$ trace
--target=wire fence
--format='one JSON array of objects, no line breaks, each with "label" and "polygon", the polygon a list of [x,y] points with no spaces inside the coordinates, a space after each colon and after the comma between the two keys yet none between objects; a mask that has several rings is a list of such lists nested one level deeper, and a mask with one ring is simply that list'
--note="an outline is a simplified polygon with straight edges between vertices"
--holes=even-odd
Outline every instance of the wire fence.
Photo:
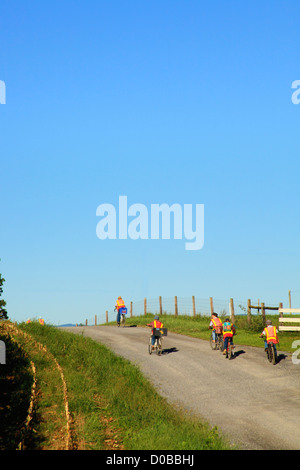
[{"label": "wire fence", "polygon": [[[263,313],[267,309],[275,310],[284,304],[262,303],[258,300],[256,305],[251,305],[251,300],[243,301],[228,299],[221,299],[190,297],[161,297],[141,300],[127,303],[128,316],[141,316],[147,313],[158,314],[185,315],[193,317],[197,315],[206,316],[210,316],[213,311],[221,315],[231,316],[234,312],[234,315],[249,315],[249,305],[251,315],[258,315]],[[86,325],[99,325],[116,320],[116,312],[112,309],[84,320]]]},{"label": "wire fence", "polygon": [[[175,298],[161,298],[161,304],[159,299],[146,299],[146,311],[150,313],[157,314],[163,313],[164,314],[174,314],[191,316],[198,315],[209,316],[211,313],[210,299],[191,298],[177,297]],[[213,300],[214,311],[220,313],[229,313],[229,300]],[[132,314],[136,316],[143,315],[145,312],[145,300],[132,303]]]}]

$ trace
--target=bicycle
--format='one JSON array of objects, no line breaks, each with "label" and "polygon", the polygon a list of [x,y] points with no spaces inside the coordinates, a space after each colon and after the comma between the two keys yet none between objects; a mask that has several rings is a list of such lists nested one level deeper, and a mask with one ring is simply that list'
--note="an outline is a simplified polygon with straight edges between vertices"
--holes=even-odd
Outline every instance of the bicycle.
[{"label": "bicycle", "polygon": [[159,356],[162,354],[162,342],[161,337],[156,336],[154,346],[152,344],[152,335],[151,335],[149,340],[148,351],[150,355],[154,352]]},{"label": "bicycle", "polygon": [[151,334],[149,339],[148,350],[150,356],[154,351],[158,356],[161,356],[162,352],[162,337],[167,335],[167,329],[165,328],[161,328],[163,329],[158,329],[154,330],[155,341],[153,346],[152,343],[152,337],[153,335]]},{"label": "bicycle", "polygon": [[122,327],[125,327],[126,318],[126,314],[124,313],[121,314],[120,323]]},{"label": "bicycle", "polygon": [[[267,342],[267,344],[265,344],[265,352],[266,352],[268,361],[274,365],[275,365],[277,361],[275,344],[274,343],[273,341],[269,341],[268,343],[265,339],[265,343]],[[262,335],[260,335],[260,338],[262,338]]]},{"label": "bicycle", "polygon": [[226,358],[230,359],[229,360],[233,358],[234,354],[233,350],[234,348],[233,344],[229,341],[228,342],[226,354]]},{"label": "bicycle", "polygon": [[[120,327],[120,325],[125,326],[126,319],[127,309],[126,307],[122,307],[119,309],[119,313],[118,313],[116,318],[117,326]],[[114,311],[118,310],[115,307]]]},{"label": "bicycle", "polygon": [[213,339],[213,333],[211,334],[210,341],[210,345],[212,350],[219,350],[222,352],[223,352],[224,346],[224,342],[222,333],[219,333],[215,332],[215,342]]},{"label": "bicycle", "polygon": [[267,351],[267,355],[269,362],[273,364],[274,366],[276,363],[276,357],[274,344],[273,342],[269,342],[268,344]]},{"label": "bicycle", "polygon": [[[233,337],[228,337],[224,340],[224,337],[223,339],[224,343],[223,344],[223,352],[226,358],[231,359],[234,357],[234,351],[233,351],[235,346],[233,344]],[[226,351],[225,348],[225,340],[227,340]]]}]

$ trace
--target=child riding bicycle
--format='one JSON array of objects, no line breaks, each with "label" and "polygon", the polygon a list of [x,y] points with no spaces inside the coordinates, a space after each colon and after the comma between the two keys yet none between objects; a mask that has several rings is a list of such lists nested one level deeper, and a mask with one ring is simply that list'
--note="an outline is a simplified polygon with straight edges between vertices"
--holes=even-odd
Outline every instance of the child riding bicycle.
[{"label": "child riding bicycle", "polygon": [[225,357],[228,357],[228,344],[230,343],[233,349],[233,337],[236,333],[236,331],[235,327],[231,322],[229,318],[226,318],[224,323],[223,326],[223,333],[224,345],[224,349],[223,354],[227,356]]},{"label": "child riding bicycle", "polygon": [[156,338],[155,331],[159,331],[164,327],[163,323],[159,321],[159,316],[157,315],[154,316],[154,321],[148,324],[147,325],[147,326],[152,328],[152,336],[151,338],[152,350],[154,350],[155,340]]}]

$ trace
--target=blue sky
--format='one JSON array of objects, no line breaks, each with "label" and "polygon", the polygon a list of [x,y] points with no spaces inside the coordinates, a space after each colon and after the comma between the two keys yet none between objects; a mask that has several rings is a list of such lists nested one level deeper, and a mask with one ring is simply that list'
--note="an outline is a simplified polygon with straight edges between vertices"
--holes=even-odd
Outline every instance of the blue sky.
[{"label": "blue sky", "polygon": [[[0,271],[6,279],[4,294],[9,316],[18,321],[40,316],[52,323],[80,322],[111,309],[118,295],[122,295],[127,303],[141,299],[172,296],[246,300],[250,298],[276,304],[281,301],[288,307],[288,290],[292,291],[292,305],[300,308],[299,263],[300,196],[299,185],[299,140],[300,106],[292,103],[292,82],[300,78],[300,5],[298,1],[139,1],[49,0],[2,0],[0,7],[0,79],[6,83],[6,105],[0,105],[0,158],[1,196]],[[127,195],[129,204],[205,204],[205,241],[202,251],[185,251],[184,240],[99,240],[96,236],[96,208],[103,203],[118,205],[119,195]]]}]

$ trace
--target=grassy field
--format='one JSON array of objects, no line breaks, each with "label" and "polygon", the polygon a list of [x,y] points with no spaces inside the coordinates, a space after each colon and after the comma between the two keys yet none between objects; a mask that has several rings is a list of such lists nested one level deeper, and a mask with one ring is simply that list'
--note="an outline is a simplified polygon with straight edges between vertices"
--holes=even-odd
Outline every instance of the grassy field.
[{"label": "grassy field", "polygon": [[[27,389],[23,392],[24,399],[22,419],[29,400],[28,376],[30,375],[29,360],[35,362],[37,373],[38,396],[35,415],[29,435],[25,441],[25,449],[64,449],[66,441],[66,419],[64,411],[64,402],[61,378],[53,359],[54,356],[62,368],[67,385],[68,406],[72,417],[71,435],[74,448],[81,449],[172,450],[231,449],[230,445],[220,436],[218,430],[169,405],[166,400],[159,396],[153,387],[143,376],[137,367],[112,353],[108,348],[85,337],[71,334],[50,326],[42,326],[34,321],[31,325],[21,324],[17,327],[31,336],[36,342],[26,339],[20,334],[14,336],[18,343],[17,352],[8,353],[8,361],[15,364],[16,369],[10,370],[9,376],[4,372],[7,368],[1,367],[1,386],[13,382],[17,393],[22,386],[22,373],[27,379]],[[2,433],[10,432],[15,438],[1,443],[2,449],[15,449],[20,438],[20,423],[13,424],[6,420],[6,426],[2,424]],[[3,402],[0,406],[0,423],[7,410],[7,404]],[[10,415],[15,415],[17,411],[17,401],[10,404]],[[17,364],[20,354],[24,361],[18,367],[23,373],[17,372]],[[39,343],[47,347],[47,354],[40,349]]]}]

